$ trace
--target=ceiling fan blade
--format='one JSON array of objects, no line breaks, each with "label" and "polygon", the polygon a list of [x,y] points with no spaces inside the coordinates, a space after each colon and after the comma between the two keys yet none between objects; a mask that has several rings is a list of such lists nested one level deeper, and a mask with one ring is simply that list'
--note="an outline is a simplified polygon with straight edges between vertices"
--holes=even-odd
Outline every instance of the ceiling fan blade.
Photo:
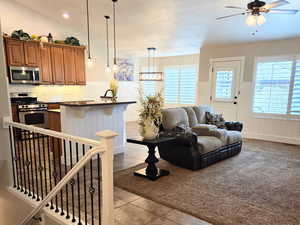
[{"label": "ceiling fan blade", "polygon": [[272,9],[268,12],[272,13],[283,14],[296,14],[300,11],[298,10],[296,10],[282,9]]},{"label": "ceiling fan blade", "polygon": [[246,8],[235,6],[225,6],[225,8],[236,9],[244,9]]},{"label": "ceiling fan blade", "polygon": [[291,4],[286,0],[280,0],[273,2],[265,5],[263,8],[267,9],[271,9],[279,7],[284,5]]},{"label": "ceiling fan blade", "polygon": [[218,20],[232,17],[240,15],[244,15],[247,13],[240,13],[236,14],[225,16],[220,17],[216,18]]}]

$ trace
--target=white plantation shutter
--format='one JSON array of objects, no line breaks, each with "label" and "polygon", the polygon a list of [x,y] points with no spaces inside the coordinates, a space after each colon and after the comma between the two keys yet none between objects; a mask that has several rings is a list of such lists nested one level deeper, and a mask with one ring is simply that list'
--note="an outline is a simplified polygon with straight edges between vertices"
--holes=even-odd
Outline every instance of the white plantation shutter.
[{"label": "white plantation shutter", "polygon": [[287,113],[289,94],[290,82],[292,71],[293,61],[277,61],[275,62],[261,62],[257,63],[256,74],[255,92],[254,97],[253,111],[256,113],[285,114]]},{"label": "white plantation shutter", "polygon": [[165,94],[165,103],[170,104],[195,104],[196,100],[197,75],[197,70],[195,65],[183,65],[181,66],[171,66],[165,67],[164,71],[165,81],[165,88],[164,86]]},{"label": "white plantation shutter", "polygon": [[293,91],[291,103],[291,114],[300,115],[300,60],[299,58],[296,62],[295,67],[296,65],[295,72],[294,80]]},{"label": "white plantation shutter", "polygon": [[253,113],[279,114],[283,115],[285,114],[293,116],[294,115],[300,115],[300,59],[296,59],[295,57],[281,58],[261,58],[257,61],[256,66],[256,74],[254,94],[253,103]]}]

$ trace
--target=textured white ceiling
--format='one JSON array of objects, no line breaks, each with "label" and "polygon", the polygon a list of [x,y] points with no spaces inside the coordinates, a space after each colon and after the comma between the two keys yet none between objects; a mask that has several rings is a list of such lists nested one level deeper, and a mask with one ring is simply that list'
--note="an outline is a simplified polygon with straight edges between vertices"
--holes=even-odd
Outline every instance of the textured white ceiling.
[{"label": "textured white ceiling", "polygon": [[[240,16],[219,21],[214,20],[216,17],[239,12],[239,10],[233,9],[225,9],[224,6],[229,5],[246,6],[249,0],[119,0],[117,8],[117,22],[118,46],[121,51],[125,53],[144,53],[146,48],[150,46],[158,47],[160,55],[176,55],[183,54],[198,53],[200,48],[204,44],[219,44],[224,43],[247,42],[279,39],[300,36],[299,21],[300,23],[300,13],[297,15],[290,15],[270,14],[266,16],[267,20],[266,24],[258,28],[258,32],[256,36],[250,35],[255,29],[245,25],[245,16]],[[43,15],[73,28],[78,31],[85,32],[86,30],[85,0],[14,0],[17,2]],[[92,38],[105,39],[105,32],[104,15],[112,15],[112,4],[110,0],[90,0],[92,27]],[[290,5],[280,8],[293,8],[300,9],[300,0],[290,0]],[[62,12],[70,12],[70,20],[63,20],[61,16]]]}]

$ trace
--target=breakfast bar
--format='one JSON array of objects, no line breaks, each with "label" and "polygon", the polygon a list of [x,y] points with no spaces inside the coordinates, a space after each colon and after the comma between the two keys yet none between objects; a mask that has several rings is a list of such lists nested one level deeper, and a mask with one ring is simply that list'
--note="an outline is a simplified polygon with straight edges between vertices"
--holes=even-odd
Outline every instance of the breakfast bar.
[{"label": "breakfast bar", "polygon": [[60,104],[61,119],[61,131],[68,134],[87,138],[96,140],[100,140],[96,133],[102,130],[111,130],[119,134],[114,140],[114,154],[123,153],[125,149],[126,134],[124,114],[126,110],[128,105],[136,103],[135,101],[114,101],[103,100],[99,101],[86,101],[68,102],[64,102]]}]

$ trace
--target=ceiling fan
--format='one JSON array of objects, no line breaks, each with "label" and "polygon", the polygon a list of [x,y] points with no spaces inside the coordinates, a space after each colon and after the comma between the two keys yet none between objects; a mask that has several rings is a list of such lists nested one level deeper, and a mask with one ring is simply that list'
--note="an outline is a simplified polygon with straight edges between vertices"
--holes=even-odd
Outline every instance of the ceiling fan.
[{"label": "ceiling fan", "polygon": [[278,0],[274,2],[270,3],[267,4],[266,2],[258,0],[254,0],[254,1],[249,3],[246,8],[235,6],[225,6],[225,8],[236,9],[240,9],[244,10],[244,12],[216,18],[218,20],[224,19],[240,15],[248,15],[246,22],[247,25],[252,26],[261,25],[265,23],[266,21],[264,14],[270,13],[289,14],[296,14],[300,11],[299,10],[293,9],[278,9],[278,7],[285,5],[290,4],[289,1],[285,0]]}]

